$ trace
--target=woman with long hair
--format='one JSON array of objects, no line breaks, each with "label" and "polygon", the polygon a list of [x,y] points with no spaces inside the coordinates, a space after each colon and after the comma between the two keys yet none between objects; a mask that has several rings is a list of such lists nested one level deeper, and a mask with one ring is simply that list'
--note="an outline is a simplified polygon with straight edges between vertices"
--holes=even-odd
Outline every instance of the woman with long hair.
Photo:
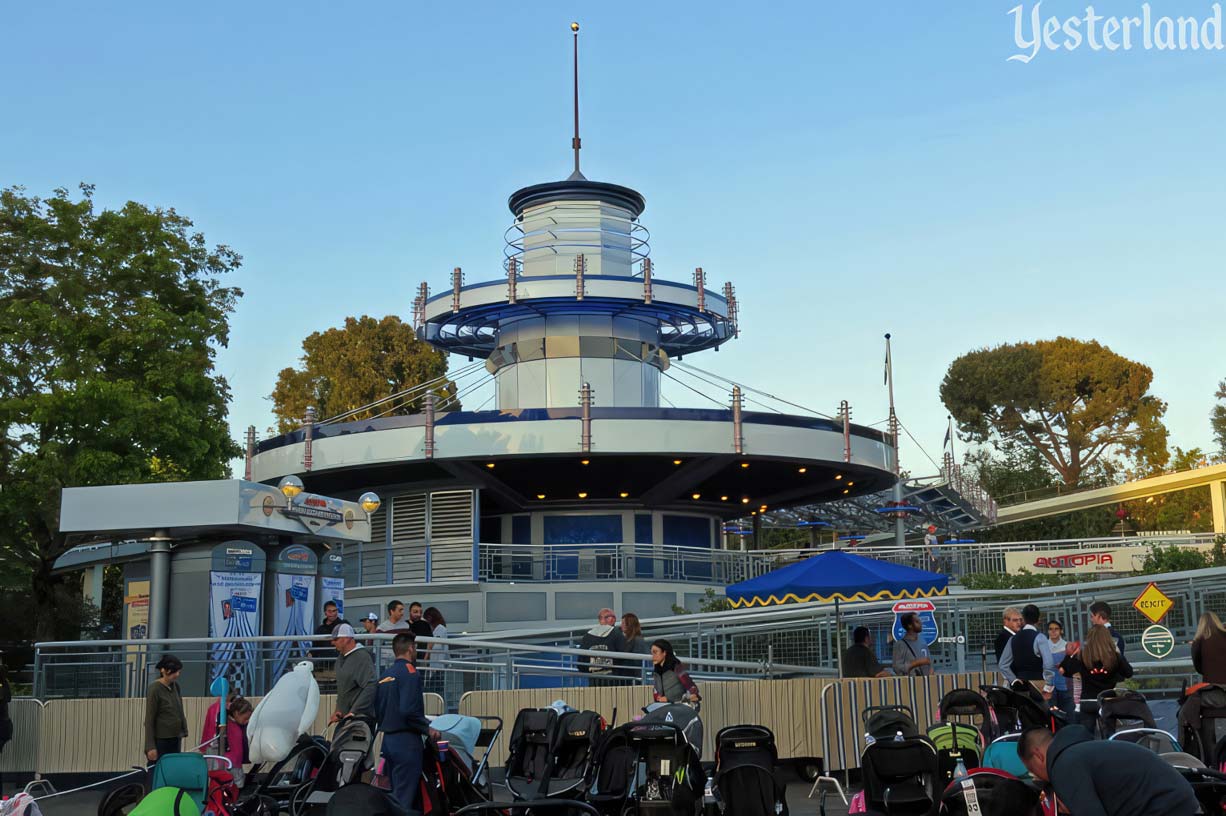
[{"label": "woman with long hair", "polygon": [[[622,616],[621,627],[624,643],[623,652],[639,654],[650,654],[650,648],[644,638],[640,621],[636,614],[627,612]],[[626,679],[627,684],[636,684],[643,679],[643,664],[637,660],[628,659],[618,661],[618,674]]]},{"label": "woman with long hair", "polygon": [[[236,692],[231,692],[226,701],[226,740],[225,751],[221,754],[230,760],[235,783],[242,787],[244,773],[244,765],[248,763],[248,745],[246,729],[253,712],[253,706],[250,701]],[[221,702],[219,698],[209,708],[206,713],[203,728],[201,742],[206,744],[206,753],[220,754],[219,732],[220,706]]]},{"label": "woman with long hair", "polygon": [[671,643],[660,638],[651,644],[651,654],[653,666],[654,701],[671,703],[688,702],[699,702],[701,698],[697,686],[689,676],[685,666],[676,656]]},{"label": "woman with long hair", "polygon": [[145,754],[150,765],[166,754],[180,752],[183,738],[188,734],[187,722],[184,710],[181,691],[178,683],[183,667],[182,662],[172,654],[165,654],[155,666],[160,676],[151,683],[147,691],[144,723],[145,739]]},{"label": "woman with long hair", "polygon": [[[445,643],[431,643],[418,662],[428,666],[433,663],[433,671],[428,671],[425,680],[426,690],[442,695],[449,702],[447,679],[451,673],[446,671],[446,664],[449,654],[449,646]],[[423,611],[422,618],[431,626],[431,637],[438,639],[445,639],[449,637],[445,618],[437,607],[432,606]]]},{"label": "woman with long hair", "polygon": [[1074,675],[1080,677],[1082,684],[1080,711],[1082,724],[1093,730],[1098,714],[1097,697],[1101,692],[1115,688],[1120,681],[1133,676],[1133,668],[1118,648],[1110,630],[1104,625],[1096,624],[1091,627],[1083,645],[1073,643],[1068,646],[1068,655],[1060,665],[1066,677]]},{"label": "woman with long hair", "polygon": [[1191,654],[1195,670],[1202,675],[1204,682],[1215,684],[1226,684],[1226,629],[1218,615],[1211,611],[1206,611],[1201,615],[1191,647]]}]

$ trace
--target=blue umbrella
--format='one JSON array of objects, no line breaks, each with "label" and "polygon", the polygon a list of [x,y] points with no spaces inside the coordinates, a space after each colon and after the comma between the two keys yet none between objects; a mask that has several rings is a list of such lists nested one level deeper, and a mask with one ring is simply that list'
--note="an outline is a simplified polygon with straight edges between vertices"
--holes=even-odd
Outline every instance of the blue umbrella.
[{"label": "blue umbrella", "polygon": [[836,614],[836,651],[841,675],[842,654],[839,642],[840,615],[839,606],[841,602],[914,599],[944,595],[947,591],[948,576],[873,559],[839,550],[832,550],[780,568],[764,575],[728,586],[725,592],[733,608],[744,608],[806,602],[834,602]]}]

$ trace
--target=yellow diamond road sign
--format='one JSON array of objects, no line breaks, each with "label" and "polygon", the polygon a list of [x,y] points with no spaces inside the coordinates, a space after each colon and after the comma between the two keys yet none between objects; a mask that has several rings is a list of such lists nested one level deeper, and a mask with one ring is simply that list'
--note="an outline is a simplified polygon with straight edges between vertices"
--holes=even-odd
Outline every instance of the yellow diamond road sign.
[{"label": "yellow diamond road sign", "polygon": [[1174,605],[1174,601],[1163,593],[1152,581],[1133,603],[1134,608],[1155,624],[1159,623]]}]

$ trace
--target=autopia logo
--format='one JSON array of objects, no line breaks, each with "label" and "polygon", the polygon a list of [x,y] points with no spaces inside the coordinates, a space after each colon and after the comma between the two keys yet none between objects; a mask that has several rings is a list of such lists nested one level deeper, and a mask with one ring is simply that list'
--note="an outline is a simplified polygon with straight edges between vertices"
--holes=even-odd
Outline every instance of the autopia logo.
[{"label": "autopia logo", "polygon": [[1019,4],[1006,13],[1012,18],[1014,44],[1018,52],[1007,57],[1008,61],[1029,63],[1042,51],[1071,51],[1087,48],[1093,51],[1144,50],[1175,51],[1224,50],[1222,5],[1214,2],[1204,17],[1155,15],[1150,3],[1143,3],[1136,16],[1100,15],[1091,4],[1078,16],[1046,16],[1041,12],[1042,0],[1030,6]]}]

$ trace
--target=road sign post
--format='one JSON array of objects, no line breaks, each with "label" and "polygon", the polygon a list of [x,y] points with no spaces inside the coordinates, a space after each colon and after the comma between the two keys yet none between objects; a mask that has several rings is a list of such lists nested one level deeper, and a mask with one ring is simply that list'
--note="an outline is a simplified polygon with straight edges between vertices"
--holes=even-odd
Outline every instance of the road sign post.
[{"label": "road sign post", "polygon": [[939,631],[935,616],[936,606],[929,600],[915,600],[913,601],[901,601],[894,604],[892,610],[895,615],[893,630],[894,640],[901,640],[905,634],[901,622],[901,615],[908,613],[916,613],[919,617],[923,626],[920,637],[929,647],[939,638]]},{"label": "road sign post", "polygon": [[1154,624],[1158,624],[1174,605],[1174,601],[1159,589],[1155,583],[1151,582],[1132,603],[1134,608]]}]

